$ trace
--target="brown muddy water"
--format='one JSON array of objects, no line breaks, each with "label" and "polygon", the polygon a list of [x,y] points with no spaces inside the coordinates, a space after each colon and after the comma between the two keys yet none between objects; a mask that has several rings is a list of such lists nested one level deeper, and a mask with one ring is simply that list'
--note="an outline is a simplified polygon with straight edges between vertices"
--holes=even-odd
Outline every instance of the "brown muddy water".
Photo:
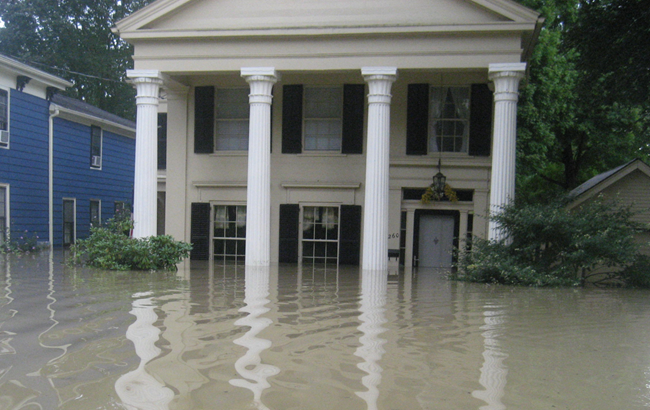
[{"label": "brown muddy water", "polygon": [[292,266],[246,271],[244,267],[202,263],[182,264],[177,273],[109,272],[64,267],[62,253],[14,258],[0,256],[0,409],[269,409],[278,410],[301,409],[351,410],[476,409],[638,409],[650,407],[650,292],[619,289],[536,289],[449,282],[440,272],[422,270],[391,276],[361,274],[357,269],[320,269]]}]

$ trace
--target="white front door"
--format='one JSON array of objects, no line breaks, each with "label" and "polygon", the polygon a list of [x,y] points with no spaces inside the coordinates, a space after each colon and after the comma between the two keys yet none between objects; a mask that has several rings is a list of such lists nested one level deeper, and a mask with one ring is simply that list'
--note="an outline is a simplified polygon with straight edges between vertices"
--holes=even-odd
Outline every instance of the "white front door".
[{"label": "white front door", "polygon": [[419,267],[439,267],[448,268],[452,266],[452,257],[454,233],[454,217],[450,215],[421,215],[419,219],[419,240],[418,249]]}]

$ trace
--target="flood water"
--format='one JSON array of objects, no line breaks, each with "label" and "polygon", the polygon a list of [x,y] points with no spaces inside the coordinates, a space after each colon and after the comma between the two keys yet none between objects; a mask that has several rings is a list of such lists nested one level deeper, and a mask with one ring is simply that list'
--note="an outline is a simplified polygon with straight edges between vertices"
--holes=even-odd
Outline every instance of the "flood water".
[{"label": "flood water", "polygon": [[65,267],[61,252],[19,258],[0,256],[0,409],[254,409],[401,410],[424,409],[642,409],[650,406],[650,292],[621,289],[537,289],[450,282],[440,272],[421,270],[393,276],[360,273],[358,269],[319,269],[286,265],[265,270],[205,263],[183,263],[177,273],[111,272]]}]

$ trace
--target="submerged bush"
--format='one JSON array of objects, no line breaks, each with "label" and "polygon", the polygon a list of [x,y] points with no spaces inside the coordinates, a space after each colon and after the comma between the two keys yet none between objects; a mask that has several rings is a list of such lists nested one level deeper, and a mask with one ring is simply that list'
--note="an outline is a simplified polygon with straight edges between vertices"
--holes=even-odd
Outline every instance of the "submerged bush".
[{"label": "submerged bush", "polygon": [[105,226],[91,228],[91,234],[88,239],[79,240],[71,247],[73,264],[82,264],[98,268],[116,270],[150,270],[175,269],[177,263],[188,257],[192,246],[186,243],[174,240],[171,236],[165,235],[140,239],[130,238],[128,234],[132,228],[131,220],[122,220],[109,220]]},{"label": "submerged bush", "polygon": [[26,230],[23,232],[16,232],[12,233],[7,230],[4,242],[0,243],[0,253],[11,253],[20,255],[33,253],[39,251],[43,245],[39,243],[39,236],[35,233],[31,233]]},{"label": "submerged bush", "polygon": [[479,282],[542,286],[579,285],[597,267],[612,268],[618,281],[630,286],[650,286],[650,270],[643,268],[643,262],[650,266],[640,255],[634,236],[642,227],[632,220],[633,212],[627,207],[620,207],[616,202],[597,200],[573,211],[566,209],[565,202],[557,200],[550,204],[539,204],[519,206],[510,205],[503,208],[502,212],[492,217],[508,237],[510,241],[492,242],[480,239],[473,239],[473,249],[459,256],[458,271],[454,277],[458,279]]}]

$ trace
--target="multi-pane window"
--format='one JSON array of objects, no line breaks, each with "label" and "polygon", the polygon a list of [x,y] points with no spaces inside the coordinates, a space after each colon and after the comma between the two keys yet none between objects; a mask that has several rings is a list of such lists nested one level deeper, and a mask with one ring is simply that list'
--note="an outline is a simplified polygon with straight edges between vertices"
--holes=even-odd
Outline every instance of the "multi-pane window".
[{"label": "multi-pane window", "polygon": [[470,91],[469,87],[432,87],[430,91],[429,151],[430,152],[459,152],[464,153],[468,152],[470,105]]},{"label": "multi-pane window", "polygon": [[248,95],[250,93],[248,88],[225,88],[216,90],[216,128],[215,151],[248,151],[249,119],[250,108]]},{"label": "multi-pane window", "polygon": [[7,192],[7,186],[0,186],[0,245],[4,244],[6,240],[7,228],[7,216],[8,212],[7,207],[8,203]]},{"label": "multi-pane window", "polygon": [[306,87],[304,90],[304,148],[308,151],[331,151],[340,152],[341,148],[342,132],[343,87]]},{"label": "multi-pane window", "polygon": [[302,240],[302,257],[303,263],[328,263],[337,264],[339,251],[338,247],[339,237],[339,207],[304,206],[303,211]]},{"label": "multi-pane window", "polygon": [[101,222],[101,204],[100,200],[90,200],[90,223],[91,227],[96,227],[100,226]]},{"label": "multi-pane window", "polygon": [[92,168],[101,168],[102,164],[102,132],[101,127],[91,126],[91,145],[90,160]]},{"label": "multi-pane window", "polygon": [[0,147],[7,147],[9,144],[9,118],[8,91],[0,89]]},{"label": "multi-pane window", "polygon": [[75,202],[73,199],[67,200],[63,200],[63,246],[69,246],[75,242]]},{"label": "multi-pane window", "polygon": [[219,259],[239,261],[243,261],[245,256],[246,228],[246,206],[240,205],[214,205],[214,212],[213,241],[213,254],[215,259]]}]

